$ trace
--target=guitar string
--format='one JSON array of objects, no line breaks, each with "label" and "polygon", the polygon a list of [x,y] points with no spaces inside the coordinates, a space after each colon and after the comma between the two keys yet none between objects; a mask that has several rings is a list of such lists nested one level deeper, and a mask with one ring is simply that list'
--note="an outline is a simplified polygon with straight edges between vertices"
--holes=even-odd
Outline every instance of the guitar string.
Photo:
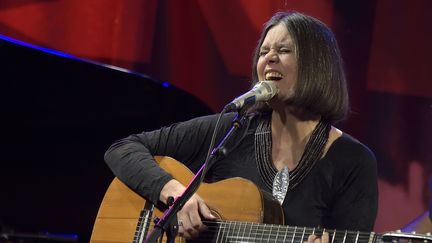
[{"label": "guitar string", "polygon": [[[215,239],[214,235],[209,234],[222,231],[221,239],[231,238],[233,237],[243,239],[248,239],[257,240],[260,236],[260,240],[269,239],[279,241],[279,232],[283,233],[285,237],[289,235],[294,241],[301,238],[307,239],[307,236],[314,233],[318,228],[299,227],[280,225],[252,223],[250,222],[230,221],[223,222],[222,221],[203,221],[208,224],[206,232],[200,238],[200,240],[211,239]],[[319,229],[328,233],[332,241],[343,239],[348,236],[352,238],[356,237],[358,242],[368,242],[371,237],[373,237],[374,233],[361,232],[357,231],[339,230],[340,231],[335,230]],[[249,227],[249,236],[244,237],[240,237],[241,225],[245,224],[245,230]],[[235,230],[235,226],[239,224],[239,229]],[[274,232],[274,228],[278,228],[278,232]],[[256,228],[252,235],[253,228]],[[287,229],[281,231],[280,228]],[[150,225],[154,227],[154,224]],[[298,235],[302,234],[302,236]]]},{"label": "guitar string", "polygon": [[[314,233],[314,229],[302,229],[298,231],[294,231],[290,229],[283,231],[274,232],[274,228],[270,227],[270,229],[261,229],[257,228],[254,232],[254,234],[250,234],[246,237],[239,237],[241,233],[241,230],[235,231],[235,233],[227,233],[228,236],[239,238],[255,238],[258,234],[260,237],[267,236],[264,238],[274,239],[278,239],[283,237],[286,238],[289,234],[289,238],[295,239],[302,238],[299,234],[305,235],[303,234],[309,235]],[[359,241],[364,240],[369,240],[374,234],[365,234],[360,232],[352,231],[342,231],[340,232],[336,232],[336,237],[333,239],[342,239],[346,237],[353,238],[358,238]],[[214,227],[207,230],[213,232],[220,229],[223,230],[228,229],[224,227]],[[331,237],[335,231],[327,231]],[[281,232],[281,236],[279,236],[279,232]],[[229,232],[230,227],[227,231]],[[252,230],[252,226],[250,230]]]},{"label": "guitar string", "polygon": [[[278,237],[272,235],[268,235],[260,234],[260,231],[255,234],[250,236],[240,237],[236,235],[227,235],[223,237],[215,239],[215,237],[211,235],[210,236],[206,235],[200,236],[199,240],[206,242],[226,242],[227,239],[230,242],[236,242],[232,239],[238,239],[242,242],[261,242],[266,240],[270,242],[303,242],[307,240],[309,234],[313,232],[305,232],[305,234],[301,236],[289,237],[287,241],[285,236],[282,240],[282,236]],[[355,242],[359,243],[370,242],[371,237],[358,237]],[[338,237],[332,238],[331,242],[338,241],[343,241],[345,237]],[[354,238],[345,239],[345,241],[353,242]]]},{"label": "guitar string", "polygon": [[[266,239],[269,242],[290,242],[288,241],[295,242],[302,242],[307,240],[308,235],[313,234],[313,230],[308,230],[304,232],[302,232],[302,236],[293,235],[295,236],[293,237],[290,236],[290,239],[286,240],[286,235],[284,235],[284,239],[282,239],[273,234],[268,235],[262,234],[266,232],[255,232],[253,235],[245,237],[240,237],[235,234],[226,234],[226,236],[219,237],[214,241],[215,236],[206,234],[201,235],[199,239],[200,241],[209,242],[226,242],[227,239],[230,242],[237,242],[232,239],[239,239],[239,242],[261,242]],[[369,242],[372,236],[362,237],[359,236],[355,242]],[[345,236],[338,237],[332,238],[332,243],[336,240],[344,240]],[[348,238],[349,242],[353,242],[353,238]]]},{"label": "guitar string", "polygon": [[[259,233],[273,232],[275,227],[278,227],[278,228],[280,232],[280,227],[286,228],[285,232],[292,233],[290,232],[295,233],[297,230],[290,229],[294,227],[295,226],[286,226],[282,225],[282,226],[277,225],[265,224],[258,224],[254,225],[253,223],[246,223],[245,228],[251,228],[256,227],[257,231],[261,232]],[[355,235],[359,234],[359,236],[365,236],[370,237],[373,233],[360,232],[356,231],[328,230],[326,228],[325,232],[332,234],[336,232],[336,234],[351,235]],[[229,223],[217,223],[215,224],[220,224],[221,226],[213,225],[215,226],[207,226],[207,230],[212,231],[214,230],[212,229],[222,229],[235,230],[235,226],[231,227]],[[298,227],[296,228],[300,228],[301,232],[306,231],[304,232],[309,233],[314,232],[318,228]],[[241,226],[239,226],[239,230],[234,232],[238,232],[241,231]],[[213,222],[205,222],[208,223],[215,223]],[[271,229],[266,229],[266,227],[270,228]],[[272,233],[275,234],[279,234],[277,233]],[[240,224],[242,224],[241,221]]]}]

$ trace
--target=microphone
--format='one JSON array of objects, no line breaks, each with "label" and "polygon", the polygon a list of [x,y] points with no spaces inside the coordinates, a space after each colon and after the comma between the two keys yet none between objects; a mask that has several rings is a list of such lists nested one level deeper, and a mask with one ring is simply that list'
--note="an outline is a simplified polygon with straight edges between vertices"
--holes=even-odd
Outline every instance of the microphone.
[{"label": "microphone", "polygon": [[240,96],[239,96],[227,105],[225,106],[224,110],[227,112],[235,110],[239,110],[246,105],[251,104],[262,101],[267,101],[274,97],[278,92],[278,88],[276,86],[273,81],[259,81],[251,90]]}]

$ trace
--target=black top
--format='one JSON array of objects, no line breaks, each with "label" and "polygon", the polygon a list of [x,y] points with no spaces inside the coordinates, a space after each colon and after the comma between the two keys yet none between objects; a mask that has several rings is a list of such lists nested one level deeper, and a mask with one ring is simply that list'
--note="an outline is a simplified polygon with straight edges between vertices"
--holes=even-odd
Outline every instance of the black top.
[{"label": "black top", "polygon": [[[323,158],[317,162],[310,172],[298,186],[288,192],[282,206],[285,214],[285,223],[289,225],[313,227],[319,226],[330,229],[372,231],[377,211],[378,192],[377,187],[376,161],[372,152],[365,146],[345,133],[342,136],[335,140]],[[183,163],[194,172],[198,170],[205,159],[217,116],[211,115],[172,125],[155,131],[132,135],[113,144],[105,155],[105,160],[117,177],[138,193],[154,203],[158,203],[159,193],[162,188],[172,177],[160,168],[152,158],[153,154],[169,156]],[[232,141],[236,141],[227,146],[229,152],[226,157],[216,162],[206,176],[206,181],[216,181],[227,178],[240,177],[250,180],[263,190],[270,191],[266,187],[258,170],[255,157],[254,135],[261,116],[257,115],[250,115],[244,127]],[[220,141],[229,129],[235,114],[231,113],[223,116],[221,121],[222,127],[216,141]]]}]

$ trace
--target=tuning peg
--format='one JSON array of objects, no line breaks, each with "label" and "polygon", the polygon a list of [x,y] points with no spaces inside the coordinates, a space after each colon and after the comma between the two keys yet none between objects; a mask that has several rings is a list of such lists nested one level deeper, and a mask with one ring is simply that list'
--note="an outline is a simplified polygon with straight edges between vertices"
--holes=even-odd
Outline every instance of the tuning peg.
[{"label": "tuning peg", "polygon": [[[424,234],[427,236],[431,236],[431,232],[428,232]],[[431,242],[429,240],[425,240],[422,242],[426,243]]]},{"label": "tuning peg", "polygon": [[[424,234],[427,236],[431,236],[431,232],[428,232]],[[422,242],[427,243],[429,242],[429,240],[425,240]]]},{"label": "tuning peg", "polygon": [[[394,232],[398,233],[401,233],[402,232],[401,229],[399,229]],[[397,240],[393,239],[392,242],[393,243],[397,243]]]},{"label": "tuning peg", "polygon": [[[406,242],[408,243],[412,243],[413,241],[414,240],[410,239]],[[411,234],[414,234],[412,235],[416,234],[416,231],[411,231]]]}]

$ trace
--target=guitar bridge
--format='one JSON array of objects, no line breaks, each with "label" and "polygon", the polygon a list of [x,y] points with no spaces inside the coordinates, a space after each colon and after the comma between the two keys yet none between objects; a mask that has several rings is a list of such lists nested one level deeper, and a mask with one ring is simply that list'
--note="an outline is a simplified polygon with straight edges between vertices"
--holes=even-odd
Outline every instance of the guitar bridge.
[{"label": "guitar bridge", "polygon": [[134,237],[133,242],[134,243],[139,243],[144,241],[148,235],[154,208],[154,204],[146,203],[143,209],[140,213],[140,216],[138,220]]}]

